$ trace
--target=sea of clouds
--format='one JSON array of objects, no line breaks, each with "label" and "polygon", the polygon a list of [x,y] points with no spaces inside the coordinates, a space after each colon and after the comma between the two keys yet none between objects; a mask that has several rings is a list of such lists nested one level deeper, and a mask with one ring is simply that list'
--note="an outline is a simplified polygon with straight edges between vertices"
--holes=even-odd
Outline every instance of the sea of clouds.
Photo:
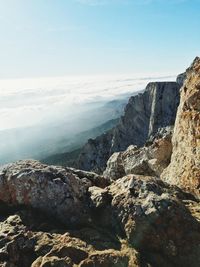
[{"label": "sea of clouds", "polygon": [[46,123],[50,123],[59,119],[64,119],[72,117],[78,114],[80,115],[83,109],[90,105],[94,105],[97,103],[105,103],[114,100],[119,99],[132,94],[137,91],[144,89],[148,82],[155,81],[163,81],[175,80],[175,76],[171,75],[160,76],[153,74],[155,75],[137,76],[130,75],[112,76],[95,76],[91,77],[87,76],[60,77],[48,78],[20,79],[0,80],[0,130],[32,126]]}]

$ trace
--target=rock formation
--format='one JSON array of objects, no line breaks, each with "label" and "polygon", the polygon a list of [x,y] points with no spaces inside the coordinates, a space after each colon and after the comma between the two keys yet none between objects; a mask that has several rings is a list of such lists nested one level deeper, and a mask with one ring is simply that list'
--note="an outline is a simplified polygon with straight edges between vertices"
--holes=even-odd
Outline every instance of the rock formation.
[{"label": "rock formation", "polygon": [[172,132],[172,128],[167,128],[160,133],[161,135],[158,134],[157,137],[154,137],[154,141],[147,143],[144,147],[140,148],[132,145],[128,147],[128,149],[123,152],[115,152],[109,159],[107,163],[107,167],[103,174],[103,175],[109,179],[114,180],[129,174],[150,175],[154,175],[159,177],[165,168],[169,165],[171,157],[172,149],[171,138]]},{"label": "rock formation", "polygon": [[94,209],[95,219],[99,225],[115,230],[117,234],[122,236],[128,241],[129,245],[133,247],[139,252],[141,257],[147,261],[152,266],[166,267],[175,266],[198,266],[200,263],[200,251],[198,246],[200,245],[200,225],[194,216],[193,218],[190,212],[184,204],[188,202],[192,206],[198,205],[198,202],[193,202],[191,196],[183,193],[180,189],[169,185],[156,178],[144,176],[128,175],[111,184],[107,189],[107,195],[104,189],[97,192],[96,188],[90,188],[92,206]]},{"label": "rock formation", "polygon": [[168,168],[164,172],[162,176],[164,180],[168,181],[170,183],[175,184],[185,189],[196,193],[196,195],[200,196],[200,58],[196,58],[191,66],[187,71],[187,79],[182,88],[181,92],[181,96],[180,105],[178,109],[174,132],[172,141],[173,145],[173,152],[171,162]]},{"label": "rock formation", "polygon": [[[92,182],[93,174],[72,170],[66,170],[59,167],[42,165],[38,162],[29,160],[4,167],[0,179],[0,208],[1,212],[0,233],[0,266],[9,267],[46,267],[50,266],[67,267],[144,267],[148,266],[155,267],[184,267],[189,266],[198,267],[200,263],[200,211],[198,203],[192,195],[185,193],[176,187],[167,184],[155,177],[129,175],[119,179],[106,187],[97,186],[97,176],[95,176],[95,183]],[[63,192],[66,192],[66,199],[63,199]],[[59,187],[55,184],[59,179]],[[80,177],[76,176],[79,172]]]},{"label": "rock formation", "polygon": [[148,84],[144,92],[130,98],[125,110],[124,116],[121,117],[119,124],[107,133],[100,136],[95,139],[91,139],[86,143],[81,152],[77,164],[78,168],[86,170],[92,170],[99,173],[103,172],[106,166],[106,162],[113,153],[122,151],[126,149],[131,145],[143,146],[150,136],[154,135],[158,130],[160,128],[173,125],[175,120],[177,108],[179,101],[179,93],[180,87],[184,78],[183,74],[176,80],[179,82],[154,82]]},{"label": "rock formation", "polygon": [[59,218],[63,223],[76,224],[80,224],[89,218],[85,216],[86,210],[83,200],[85,196],[88,187],[93,184],[87,178],[79,179],[75,174],[68,172],[63,168],[44,165],[36,161],[20,161],[15,164],[11,164],[4,167],[0,170],[0,200],[12,206],[24,205],[28,207],[36,208],[50,215]]},{"label": "rock formation", "polygon": [[[167,96],[176,92],[171,87],[165,84],[151,84],[149,89],[137,97],[139,103],[132,106],[129,101],[125,115],[121,120],[121,124],[108,133],[96,140],[90,140],[91,143],[109,155],[104,149],[108,141],[109,151],[120,141],[119,129],[123,126],[129,127],[122,132],[128,134],[131,130],[129,122],[135,120],[134,135],[138,132],[141,136],[132,135],[141,145],[148,136],[149,141],[142,147],[131,146],[123,152],[114,153],[109,160],[103,176],[90,172],[69,168],[45,165],[33,160],[21,161],[4,166],[0,170],[0,267],[48,267],[52,266],[63,267],[186,267],[200,267],[200,207],[199,203],[200,151],[199,137],[200,133],[200,58],[196,58],[192,65],[187,71],[187,80],[182,87],[181,98],[171,144],[171,128],[165,126],[173,122],[173,115],[170,108],[175,109],[176,98],[173,102]],[[184,79],[184,75],[180,75],[176,87],[176,91]],[[99,162],[94,162],[94,166],[101,166],[103,158],[98,158]],[[161,111],[166,111],[164,122],[160,121],[162,117]],[[141,124],[146,127],[142,136]],[[165,96],[168,100],[160,100]],[[160,124],[165,128],[157,128]],[[130,101],[137,101],[134,97]],[[125,143],[120,146],[121,150]]]}]

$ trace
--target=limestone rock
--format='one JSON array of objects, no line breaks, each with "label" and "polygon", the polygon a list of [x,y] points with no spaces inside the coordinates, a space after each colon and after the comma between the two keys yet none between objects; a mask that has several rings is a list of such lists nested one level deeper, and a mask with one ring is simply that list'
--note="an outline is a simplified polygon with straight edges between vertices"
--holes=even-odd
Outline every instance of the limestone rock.
[{"label": "limestone rock", "polygon": [[99,208],[105,207],[109,202],[110,202],[111,198],[109,194],[107,189],[103,189],[96,187],[90,187],[89,190],[92,206],[92,207]]},{"label": "limestone rock", "polygon": [[[41,213],[30,210],[21,210],[12,215],[1,218],[0,227],[0,266],[9,267],[45,267],[52,266],[65,267],[98,266],[107,267],[122,266],[131,267],[135,266],[140,267],[138,253],[133,249],[129,248],[126,243],[121,244],[119,240],[104,230],[97,230],[91,226],[90,228],[84,228],[69,232],[65,229],[61,229],[61,225],[56,225],[55,221],[51,221]],[[48,228],[43,227],[45,223]]]},{"label": "limestone rock", "polygon": [[0,200],[11,206],[16,206],[23,205],[29,207],[36,208],[60,220],[66,224],[74,224],[74,225],[83,223],[88,220],[86,213],[86,208],[84,205],[84,200],[86,193],[88,187],[92,185],[90,181],[82,179],[75,175],[66,171],[64,168],[44,165],[36,161],[21,161],[6,166],[0,169]]},{"label": "limestone rock", "polygon": [[86,179],[91,182],[92,185],[102,188],[104,188],[110,184],[107,178],[106,180],[105,177],[99,175],[93,172],[89,172],[81,170],[78,170],[74,168],[65,167],[65,170],[68,172],[73,174],[77,176],[81,179]]},{"label": "limestone rock", "polygon": [[172,142],[173,144],[173,152],[171,162],[169,166],[162,175],[162,178],[166,181],[170,183],[175,184],[189,191],[194,193],[200,197],[200,58],[196,58],[191,66],[187,71],[187,79],[182,88],[181,93],[181,99],[177,114]]},{"label": "limestone rock", "polygon": [[187,77],[187,76],[186,72],[182,73],[177,76],[176,82],[181,86],[183,86],[184,83]]},{"label": "limestone rock", "polygon": [[[94,186],[89,178],[91,174],[84,174],[81,179],[75,174],[76,170],[69,172],[65,168],[44,165],[36,161],[22,161],[6,166],[2,170],[0,192],[1,199],[9,205],[11,209],[1,210],[0,233],[0,265],[7,267],[39,267],[50,266],[87,267],[91,266],[108,267],[120,266],[127,267],[159,266],[168,267],[184,267],[189,266],[198,267],[200,263],[200,229],[198,203],[192,195],[184,192],[175,186],[169,185],[156,177],[129,175],[115,181],[105,188]],[[72,194],[74,200],[66,203],[63,209],[62,203],[54,205],[51,211],[52,204],[57,202],[62,195],[63,189]],[[59,189],[53,181],[60,178],[63,182]],[[32,190],[37,193],[36,197],[40,197],[37,202],[32,195]],[[31,178],[32,183],[28,191],[24,191]],[[70,216],[77,218],[80,223],[75,223]],[[54,198],[54,203],[48,194]],[[61,217],[60,211],[64,212]]]},{"label": "limestone rock", "polygon": [[112,197],[111,204],[102,210],[97,210],[95,217],[97,222],[102,225],[116,231],[120,235],[126,238],[131,246],[141,253],[141,257],[144,257],[151,266],[181,266],[179,267],[193,266],[197,267],[200,263],[200,224],[191,214],[190,210],[184,205],[184,200],[189,200],[192,196],[184,193],[176,187],[168,185],[157,178],[130,175],[117,180],[109,188],[109,192]]},{"label": "limestone rock", "polygon": [[171,137],[171,133],[163,135],[163,138],[155,139],[153,143],[148,144],[141,148],[134,146],[129,146],[127,150],[123,152],[115,153],[111,156],[107,163],[107,167],[104,172],[104,176],[109,179],[115,180],[128,174],[149,175],[154,175],[159,176],[168,165],[170,161],[172,150]]},{"label": "limestone rock", "polygon": [[101,173],[105,170],[107,160],[114,152],[118,152],[126,150],[131,145],[143,146],[148,139],[157,132],[159,128],[169,126],[174,124],[178,103],[179,105],[179,97],[180,83],[172,82],[154,82],[148,84],[144,92],[130,98],[128,103],[125,109],[124,116],[122,116],[117,126],[108,132],[94,139],[90,139],[83,148],[77,162],[77,167],[81,169],[93,171]]}]

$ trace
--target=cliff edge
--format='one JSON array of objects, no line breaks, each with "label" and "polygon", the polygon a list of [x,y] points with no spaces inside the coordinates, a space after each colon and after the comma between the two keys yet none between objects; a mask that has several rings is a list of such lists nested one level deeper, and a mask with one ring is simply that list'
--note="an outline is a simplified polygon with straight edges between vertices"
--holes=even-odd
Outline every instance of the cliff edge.
[{"label": "cliff edge", "polygon": [[200,59],[198,56],[187,71],[187,78],[181,90],[181,97],[176,119],[173,137],[172,139],[173,151],[170,165],[167,168],[162,175],[162,178],[169,183],[177,185],[184,189],[194,193],[200,197]]},{"label": "cliff edge", "polygon": [[118,125],[108,132],[94,139],[91,139],[86,143],[81,152],[77,162],[77,167],[81,169],[93,171],[101,173],[105,170],[107,161],[114,152],[118,152],[126,150],[131,145],[143,146],[150,136],[154,135],[158,130],[160,128],[172,125],[174,125],[177,108],[179,104],[180,95],[179,92],[181,86],[184,79],[184,75],[179,75],[177,81],[178,82],[153,82],[148,84],[144,92],[130,98],[128,103],[125,109],[124,116],[122,116]]}]

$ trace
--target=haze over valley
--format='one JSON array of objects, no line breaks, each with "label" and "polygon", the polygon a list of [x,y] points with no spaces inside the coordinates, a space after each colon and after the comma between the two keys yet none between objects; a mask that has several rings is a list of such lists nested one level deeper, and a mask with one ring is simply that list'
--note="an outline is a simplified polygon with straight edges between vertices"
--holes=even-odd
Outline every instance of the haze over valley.
[{"label": "haze over valley", "polygon": [[[144,89],[147,83],[151,81],[168,80],[175,80],[175,76],[170,75],[164,76],[150,75],[147,77],[137,77],[133,75],[105,76],[59,77],[51,78],[0,80],[0,118],[1,122],[0,129],[0,152],[0,164],[1,164],[25,158],[43,159],[54,154],[68,152],[80,148],[88,138],[93,138],[105,131],[114,126],[115,120],[121,116],[124,108],[130,96]],[[98,130],[94,131],[94,128],[103,125]],[[77,135],[83,133],[82,135]]]}]

